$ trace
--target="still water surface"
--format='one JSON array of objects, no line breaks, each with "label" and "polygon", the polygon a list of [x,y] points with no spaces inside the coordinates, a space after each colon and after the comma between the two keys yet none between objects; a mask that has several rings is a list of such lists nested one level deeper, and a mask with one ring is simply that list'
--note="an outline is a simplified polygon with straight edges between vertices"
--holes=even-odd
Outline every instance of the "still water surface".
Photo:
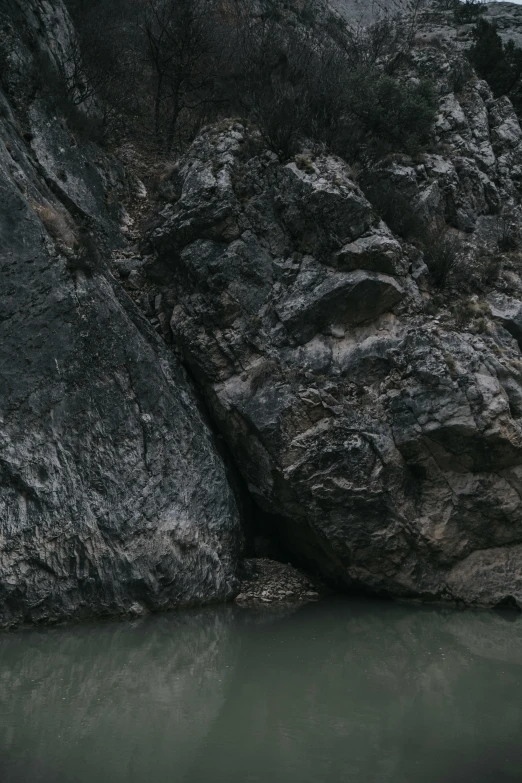
[{"label": "still water surface", "polygon": [[346,600],[322,603],[276,614],[228,607],[167,614],[129,623],[113,623],[0,635],[0,783],[416,783],[522,781],[522,617],[511,613],[465,612],[414,608],[383,602]]}]

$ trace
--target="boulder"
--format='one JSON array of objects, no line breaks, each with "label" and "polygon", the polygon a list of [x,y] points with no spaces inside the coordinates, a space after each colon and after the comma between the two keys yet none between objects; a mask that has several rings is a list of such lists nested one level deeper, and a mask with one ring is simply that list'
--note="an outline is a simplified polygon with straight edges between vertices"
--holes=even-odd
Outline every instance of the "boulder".
[{"label": "boulder", "polygon": [[380,233],[374,232],[368,236],[362,237],[345,245],[335,256],[335,266],[344,271],[352,271],[362,269],[371,272],[393,275],[402,274],[406,271],[402,263],[403,255],[401,244],[388,233],[384,231]]},{"label": "boulder", "polygon": [[312,161],[307,160],[304,166],[301,159],[277,168],[277,183],[274,191],[276,210],[283,227],[287,230],[295,245],[301,252],[308,253],[322,260],[328,260],[332,252],[360,237],[378,222],[370,204],[352,180],[350,171],[344,162],[333,157],[323,156]]},{"label": "boulder", "polygon": [[359,270],[346,274],[332,274],[315,287],[293,293],[277,307],[277,313],[281,321],[299,342],[307,342],[314,334],[323,330],[329,324],[345,324],[354,325],[374,320],[383,313],[390,310],[401,300],[403,292],[399,284],[391,277]]}]

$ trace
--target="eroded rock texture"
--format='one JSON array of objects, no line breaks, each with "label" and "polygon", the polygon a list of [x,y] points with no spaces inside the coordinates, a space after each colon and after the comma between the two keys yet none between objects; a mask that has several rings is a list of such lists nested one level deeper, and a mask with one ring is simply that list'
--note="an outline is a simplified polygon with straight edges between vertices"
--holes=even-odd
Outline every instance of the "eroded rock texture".
[{"label": "eroded rock texture", "polygon": [[[517,290],[520,280],[512,268],[501,275],[490,305],[474,305],[483,316],[481,329],[445,310],[430,316],[425,267],[418,252],[392,235],[352,178],[350,168],[339,159],[311,153],[285,163],[266,150],[254,132],[238,122],[203,132],[165,188],[168,198],[148,239],[155,256],[147,269],[174,340],[202,386],[213,415],[225,435],[256,503],[267,513],[290,550],[339,584],[397,595],[452,599],[482,606],[514,601],[522,607],[522,363],[517,338],[519,302],[505,301],[502,289]],[[385,171],[420,210],[428,204],[473,243],[487,232],[501,203],[517,206],[522,132],[507,100],[494,101],[485,84],[472,79],[458,97],[442,77],[453,63],[436,50],[442,101],[436,132],[444,154],[426,155],[423,162],[396,161]],[[426,48],[421,57],[426,68],[435,55]]]},{"label": "eroded rock texture", "polygon": [[84,145],[44,95],[38,78],[43,55],[51,74],[72,32],[62,5],[35,0],[11,0],[1,6],[0,21],[3,49],[0,107],[0,625],[146,610],[225,599],[234,593],[239,518],[223,464],[185,374],[139,312],[105,270],[104,252],[120,231],[121,208],[109,206],[124,199],[133,185],[93,144]]}]

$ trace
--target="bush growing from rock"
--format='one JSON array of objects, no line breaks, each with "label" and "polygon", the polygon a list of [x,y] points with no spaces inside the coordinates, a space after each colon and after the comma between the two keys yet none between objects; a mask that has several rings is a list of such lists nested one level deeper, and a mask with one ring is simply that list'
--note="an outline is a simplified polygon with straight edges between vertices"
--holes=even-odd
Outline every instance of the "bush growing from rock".
[{"label": "bush growing from rock", "polygon": [[521,240],[518,215],[508,212],[504,212],[496,217],[496,226],[497,244],[499,251],[506,252],[517,250],[520,246]]},{"label": "bush growing from rock", "polygon": [[383,220],[392,230],[396,234],[404,239],[413,239],[423,231],[423,220],[409,195],[396,189],[391,182],[382,181],[378,179],[364,188],[365,195]]},{"label": "bush growing from rock", "polygon": [[428,142],[435,116],[436,96],[431,82],[427,79],[411,80],[385,72],[374,63],[360,63],[354,66],[353,51],[346,54],[325,37],[318,44],[317,39],[297,31],[289,32],[264,26],[262,30],[251,33],[253,37],[244,47],[244,58],[237,63],[236,80],[237,99],[242,108],[257,124],[267,144],[280,156],[288,158],[294,155],[303,136],[324,144],[349,161],[378,158],[392,151],[416,152]]},{"label": "bush growing from rock", "polygon": [[[102,103],[114,129],[121,114],[121,124],[145,148],[167,156],[189,143],[202,125],[226,116],[239,115],[256,123],[267,145],[285,160],[297,153],[304,136],[351,160],[374,158],[392,150],[414,152],[427,142],[435,114],[435,94],[428,80],[412,80],[400,75],[400,66],[412,45],[419,0],[412,1],[410,18],[400,20],[389,17],[368,28],[350,27],[336,17],[321,14],[312,1],[298,8],[270,2],[261,7],[253,0],[223,4],[215,0],[115,0],[114,4],[99,0],[94,7],[85,0],[67,0],[79,28],[83,51],[71,53],[73,81],[81,86],[75,100],[91,93],[83,78],[83,71],[102,97]],[[119,62],[113,67],[112,38]]]},{"label": "bush growing from rock", "polygon": [[48,204],[33,203],[33,208],[39,217],[52,239],[64,245],[69,248],[74,248],[77,243],[77,238],[74,223],[69,214],[64,211],[60,211]]},{"label": "bush growing from rock", "polygon": [[366,72],[356,71],[346,79],[346,126],[348,130],[347,137],[341,141],[341,150],[347,158],[361,156],[380,157],[392,151],[397,152],[401,151],[414,154],[424,147],[430,138],[436,107],[436,96],[432,83],[428,80],[409,81],[383,73],[374,69]]},{"label": "bush growing from rock", "polygon": [[503,43],[495,25],[481,18],[473,30],[474,43],[468,52],[468,56],[479,76],[487,81],[495,96],[507,95],[512,101],[518,113],[522,112],[522,92],[521,88],[522,70],[522,50],[511,41]]},{"label": "bush growing from rock", "polygon": [[450,274],[462,255],[463,249],[462,242],[454,230],[449,229],[443,221],[439,221],[426,226],[421,236],[418,237],[418,242],[423,252],[425,264],[428,268],[433,285],[439,288],[444,288],[448,281]]},{"label": "bush growing from rock", "polygon": [[454,11],[454,17],[457,24],[463,24],[475,22],[479,16],[486,11],[486,4],[481,0],[467,0],[464,2],[453,3]]}]

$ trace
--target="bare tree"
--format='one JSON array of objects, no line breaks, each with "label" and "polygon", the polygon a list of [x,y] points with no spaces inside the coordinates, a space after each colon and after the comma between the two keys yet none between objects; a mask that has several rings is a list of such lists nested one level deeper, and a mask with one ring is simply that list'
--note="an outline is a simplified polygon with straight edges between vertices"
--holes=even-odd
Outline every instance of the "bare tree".
[{"label": "bare tree", "polygon": [[141,6],[140,0],[114,0],[110,2],[87,0],[66,0],[67,5],[74,18],[77,35],[70,43],[61,66],[63,79],[71,103],[97,119],[104,136],[113,136],[118,126],[129,128],[139,111],[138,104],[141,98],[140,83],[143,67],[143,60],[136,34],[138,13]]},{"label": "bare tree", "polygon": [[154,134],[158,148],[169,155],[173,147],[177,126],[183,110],[193,110],[211,98],[214,80],[209,68],[212,46],[208,28],[209,3],[205,0],[147,0],[142,25],[146,41],[146,58],[151,69],[153,93]]},{"label": "bare tree", "polygon": [[314,0],[288,4],[275,0],[66,0],[80,19],[81,52],[72,52],[67,68],[74,101],[88,102],[95,92],[109,124],[121,127],[121,137],[133,139],[141,148],[168,156],[191,141],[201,124],[226,116],[239,115],[254,121],[269,146],[285,159],[295,152],[304,138],[351,158],[380,154],[379,150],[411,147],[410,139],[424,139],[431,116],[426,119],[430,101],[400,76],[401,55],[407,51],[422,0],[406,0],[411,16],[383,15],[373,27],[352,27]]}]

